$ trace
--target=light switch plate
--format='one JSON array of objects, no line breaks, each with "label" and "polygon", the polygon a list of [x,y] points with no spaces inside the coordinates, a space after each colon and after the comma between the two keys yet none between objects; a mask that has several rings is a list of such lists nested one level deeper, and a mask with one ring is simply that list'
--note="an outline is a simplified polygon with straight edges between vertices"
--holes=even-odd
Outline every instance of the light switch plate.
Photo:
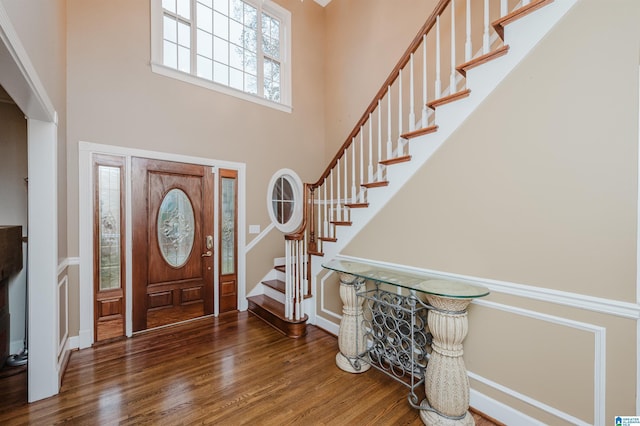
[{"label": "light switch plate", "polygon": [[249,233],[252,234],[258,234],[261,232],[260,225],[249,225]]}]

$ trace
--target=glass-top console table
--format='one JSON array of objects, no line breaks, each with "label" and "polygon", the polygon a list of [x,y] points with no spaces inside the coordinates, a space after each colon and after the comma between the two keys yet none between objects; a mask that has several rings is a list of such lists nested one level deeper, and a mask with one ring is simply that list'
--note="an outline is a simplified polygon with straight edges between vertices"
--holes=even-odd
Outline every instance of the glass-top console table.
[{"label": "glass-top console table", "polygon": [[[339,351],[336,357],[336,366],[349,373],[363,373],[373,366],[409,387],[409,403],[419,410],[422,421],[428,425],[460,425],[475,424],[469,412],[469,382],[463,359],[463,342],[468,330],[467,308],[472,299],[489,295],[489,290],[485,287],[460,281],[445,279],[436,275],[412,273],[360,261],[342,260],[332,260],[322,266],[338,273],[340,280],[340,295],[344,306],[338,338]],[[420,402],[415,390],[424,384],[426,398]],[[366,281],[373,284],[367,289]],[[391,289],[383,285],[396,287]]]}]

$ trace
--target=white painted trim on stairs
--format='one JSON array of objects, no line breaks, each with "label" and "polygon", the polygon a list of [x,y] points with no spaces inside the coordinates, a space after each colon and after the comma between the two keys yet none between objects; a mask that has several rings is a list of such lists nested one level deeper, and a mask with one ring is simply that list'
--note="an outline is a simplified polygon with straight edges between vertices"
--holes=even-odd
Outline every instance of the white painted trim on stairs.
[{"label": "white painted trim on stairs", "polygon": [[245,246],[245,254],[249,252],[251,250],[267,235],[276,227],[273,223],[270,223],[267,227],[263,229],[261,233],[257,235],[254,239]]},{"label": "white painted trim on stairs", "polygon": [[[554,25],[564,16],[578,0],[565,0],[554,2],[535,12],[507,26],[505,30],[505,43],[510,46],[509,53],[480,66],[469,70],[467,74],[467,87],[471,89],[471,94],[466,98],[438,107],[436,120],[439,131],[411,139],[407,145],[412,161],[386,168],[388,186],[378,188],[374,191],[367,191],[369,207],[365,209],[352,209],[350,213],[352,226],[335,229],[336,242],[323,242],[322,249],[325,259],[330,259],[337,255],[369,222],[391,199],[396,192],[422,167],[437,150],[480,105],[502,81],[531,51]],[[313,271],[319,271],[322,259],[313,259]]]}]

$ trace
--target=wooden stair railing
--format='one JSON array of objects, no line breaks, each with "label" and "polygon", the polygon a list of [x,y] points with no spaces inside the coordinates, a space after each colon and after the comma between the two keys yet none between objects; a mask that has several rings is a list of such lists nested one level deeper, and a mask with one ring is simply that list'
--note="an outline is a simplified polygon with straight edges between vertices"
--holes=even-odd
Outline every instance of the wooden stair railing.
[{"label": "wooden stair railing", "polygon": [[[480,0],[440,0],[433,11],[399,60],[327,167],[316,182],[304,185],[304,224],[292,234],[286,236],[287,254],[286,316],[293,321],[304,317],[302,300],[311,294],[310,256],[323,256],[323,244],[337,242],[336,227],[352,225],[351,209],[368,208],[367,191],[388,185],[387,167],[412,160],[409,141],[437,131],[439,126],[435,122],[436,108],[468,97],[471,93],[465,82],[466,72],[471,69],[508,53],[509,46],[503,44],[504,26],[552,2],[554,0],[523,0],[509,12],[507,0],[500,0],[499,8],[491,8],[488,0],[482,2],[483,8],[479,8]],[[476,14],[481,14],[483,25],[471,27],[472,17],[480,18]],[[455,39],[461,26],[465,35],[464,39]],[[472,55],[474,45],[479,46]]]},{"label": "wooden stair railing", "polygon": [[[504,26],[552,2],[554,0],[524,0],[508,10],[509,1],[501,0],[498,9],[487,1],[441,0],[437,5],[397,63],[318,180],[305,186],[309,190],[306,217],[306,232],[309,243],[309,254],[322,256],[324,243],[336,241],[336,227],[340,224],[351,223],[351,209],[368,207],[367,191],[388,185],[386,167],[411,160],[409,140],[438,131],[434,109],[470,96],[472,90],[463,86],[467,71],[508,53],[509,46],[503,44]],[[482,14],[483,25],[471,28],[472,14]],[[464,28],[465,37],[456,39],[460,27]],[[474,44],[477,45],[476,54],[472,54]]]}]

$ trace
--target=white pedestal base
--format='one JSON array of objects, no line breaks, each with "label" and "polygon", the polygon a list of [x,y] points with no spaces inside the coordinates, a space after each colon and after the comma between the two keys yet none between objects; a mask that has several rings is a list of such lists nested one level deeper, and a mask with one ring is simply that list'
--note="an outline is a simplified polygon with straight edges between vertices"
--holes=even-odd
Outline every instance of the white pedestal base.
[{"label": "white pedestal base", "polygon": [[[340,281],[340,296],[343,303],[343,313],[339,330],[338,343],[340,351],[336,356],[336,365],[344,371],[351,373],[362,373],[366,371],[370,368],[370,364],[358,359],[359,351],[363,353],[366,346],[365,331],[362,324],[363,314],[362,304],[363,300],[357,297],[357,291],[364,283],[364,279],[358,277],[347,273],[339,273]],[[354,366],[350,361],[350,360],[358,363]]]}]

